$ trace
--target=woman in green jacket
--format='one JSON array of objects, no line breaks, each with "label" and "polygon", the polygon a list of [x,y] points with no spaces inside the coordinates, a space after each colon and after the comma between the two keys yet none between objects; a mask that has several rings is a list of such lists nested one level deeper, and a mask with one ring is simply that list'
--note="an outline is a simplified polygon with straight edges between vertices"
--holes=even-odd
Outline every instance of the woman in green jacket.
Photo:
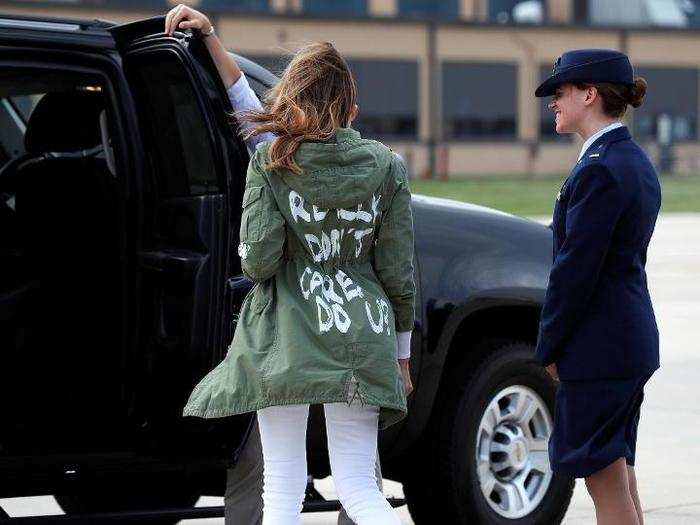
[{"label": "woman in green jacket", "polygon": [[[400,367],[398,357],[406,358],[414,316],[413,237],[410,196],[402,160],[379,142],[364,139],[349,126],[357,113],[355,84],[347,64],[330,43],[320,43],[301,48],[267,98],[265,111],[251,111],[245,116],[251,136],[271,134],[276,138],[259,144],[250,162],[243,200],[239,250],[244,274],[256,283],[243,304],[233,340],[225,359],[194,388],[183,414],[204,417],[220,417],[257,410],[264,457],[263,524],[299,523],[307,476],[305,437],[309,403],[324,403],[332,475],[343,507],[358,525],[400,522],[380,492],[374,474],[378,430],[399,421],[406,413],[405,383],[409,385],[407,358]],[[231,59],[214,56],[220,69],[232,68],[231,78],[237,78]]]}]

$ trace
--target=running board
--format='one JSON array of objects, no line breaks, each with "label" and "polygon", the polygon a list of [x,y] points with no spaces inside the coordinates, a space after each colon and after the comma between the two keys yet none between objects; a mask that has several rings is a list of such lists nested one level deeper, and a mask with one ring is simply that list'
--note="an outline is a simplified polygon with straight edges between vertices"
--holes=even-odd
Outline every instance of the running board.
[{"label": "running board", "polygon": [[[104,521],[144,521],[168,518],[188,519],[224,517],[224,506],[214,506],[210,507],[198,507],[152,510],[103,513],[77,514],[71,515],[57,515],[26,517],[9,517],[0,507],[0,524],[37,524],[66,523],[88,523]],[[302,512],[320,512],[339,511],[341,507],[339,500],[325,500],[305,502]],[[405,500],[401,498],[386,498],[392,507],[398,507],[405,504]]]}]

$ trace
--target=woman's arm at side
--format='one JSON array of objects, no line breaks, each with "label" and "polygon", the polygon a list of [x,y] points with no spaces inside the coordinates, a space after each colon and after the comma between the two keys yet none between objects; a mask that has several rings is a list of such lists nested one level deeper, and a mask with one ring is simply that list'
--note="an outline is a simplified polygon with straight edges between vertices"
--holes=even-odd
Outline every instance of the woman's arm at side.
[{"label": "woman's arm at side", "polygon": [[394,190],[390,202],[383,215],[376,240],[373,263],[374,269],[391,303],[394,314],[398,342],[397,357],[404,360],[410,356],[410,335],[413,329],[414,317],[415,286],[413,268],[414,238],[411,206],[411,196],[408,186],[405,166],[398,156],[394,155],[391,166]]},{"label": "woman's arm at side", "polygon": [[585,311],[595,290],[616,226],[625,206],[625,193],[620,183],[602,163],[594,163],[582,169],[573,185],[566,215],[566,238],[551,270],[540,322],[535,358],[546,366],[556,362],[560,357],[566,342]]}]

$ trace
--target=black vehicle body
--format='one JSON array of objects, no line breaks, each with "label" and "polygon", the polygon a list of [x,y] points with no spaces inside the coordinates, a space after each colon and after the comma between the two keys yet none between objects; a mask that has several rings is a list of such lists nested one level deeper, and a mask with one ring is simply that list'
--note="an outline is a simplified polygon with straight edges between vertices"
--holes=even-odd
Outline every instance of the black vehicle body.
[{"label": "black vehicle body", "polygon": [[[251,285],[242,277],[236,251],[240,210],[248,153],[226,114],[231,111],[224,88],[197,34],[162,35],[163,17],[115,27],[109,22],[0,16],[0,78],[12,78],[16,71],[70,70],[99,80],[107,100],[114,173],[110,180],[113,245],[92,259],[93,235],[107,234],[98,223],[85,229],[71,254],[62,249],[52,222],[75,233],[78,222],[64,223],[49,194],[39,200],[57,214],[39,219],[52,250],[41,251],[43,261],[27,263],[23,240],[0,247],[0,374],[3,416],[0,420],[0,497],[61,493],[77,483],[136,475],[157,484],[165,479],[187,480],[199,493],[223,494],[225,468],[232,465],[249,429],[250,415],[209,421],[179,416],[192,386],[223,358],[232,335],[236,312]],[[482,207],[415,195],[413,201],[418,295],[411,364],[416,389],[409,400],[409,417],[379,435],[384,477],[403,481],[410,474],[406,468],[427,437],[447,372],[473,360],[478,343],[493,336],[534,343],[551,261],[551,231],[543,225]],[[167,114],[146,114],[155,101],[154,86],[165,94],[175,79],[189,83],[211,155],[204,181],[171,191],[163,176],[182,167],[158,152],[158,126],[166,127]],[[330,475],[319,411],[312,413],[309,437],[309,469],[315,478]],[[5,152],[4,163],[22,165],[0,169],[0,194],[13,199],[17,175],[30,169],[12,158],[24,152]],[[260,95],[277,77],[240,56],[240,64]],[[58,275],[53,259],[94,260],[106,270],[89,272],[92,282],[73,286],[85,271],[62,265]],[[40,294],[55,280],[57,296],[46,302]],[[72,123],[62,120],[51,133],[70,133]],[[170,59],[180,69],[171,77],[163,65]],[[41,177],[31,187],[33,192],[49,191]],[[75,205],[81,207],[91,196],[82,192]],[[96,313],[80,301],[94,300]],[[100,214],[88,209],[87,223]],[[0,89],[6,89],[10,80],[0,80]],[[69,167],[69,159],[53,159]],[[111,253],[113,264],[103,263]],[[39,276],[30,273],[39,264]]]}]

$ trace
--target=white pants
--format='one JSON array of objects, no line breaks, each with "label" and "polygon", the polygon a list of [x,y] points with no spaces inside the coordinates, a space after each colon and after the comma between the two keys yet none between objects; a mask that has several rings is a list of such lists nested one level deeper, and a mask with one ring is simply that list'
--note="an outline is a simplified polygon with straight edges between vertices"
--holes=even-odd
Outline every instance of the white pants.
[{"label": "white pants", "polygon": [[[375,473],[379,407],[366,405],[341,403],[330,403],[324,405],[331,471],[339,499],[350,518],[358,525],[391,525],[400,524],[399,518],[378,488]],[[263,516],[263,525],[297,525],[301,523],[300,518],[307,480],[306,434],[309,404],[268,407],[257,412],[264,459]]]}]

